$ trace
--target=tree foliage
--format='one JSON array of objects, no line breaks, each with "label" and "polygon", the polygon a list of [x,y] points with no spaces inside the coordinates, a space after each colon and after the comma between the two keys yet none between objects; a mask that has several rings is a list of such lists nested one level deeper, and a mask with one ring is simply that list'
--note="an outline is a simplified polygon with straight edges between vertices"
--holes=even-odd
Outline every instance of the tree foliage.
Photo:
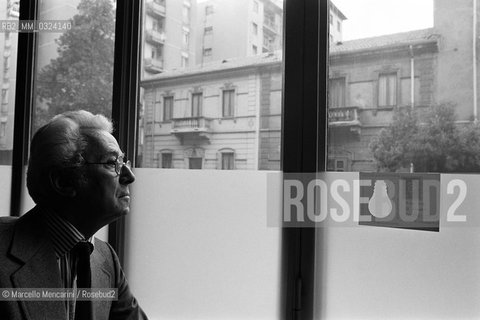
[{"label": "tree foliage", "polygon": [[412,164],[416,172],[480,172],[480,126],[476,124],[459,125],[455,123],[456,118],[453,106],[445,104],[430,108],[422,118],[416,111],[408,109],[396,109],[392,122],[389,127],[382,130],[370,143],[370,148],[377,163],[379,170],[394,172],[403,168],[407,168]]},{"label": "tree foliage", "polygon": [[114,47],[115,23],[114,7],[111,0],[81,0],[78,6],[78,13],[72,19],[72,28],[56,39],[58,57],[54,59],[39,72],[37,80],[37,94],[40,101],[46,104],[47,108],[43,110],[38,110],[40,118],[49,118],[54,115],[68,110],[85,109],[95,113],[111,114]]}]

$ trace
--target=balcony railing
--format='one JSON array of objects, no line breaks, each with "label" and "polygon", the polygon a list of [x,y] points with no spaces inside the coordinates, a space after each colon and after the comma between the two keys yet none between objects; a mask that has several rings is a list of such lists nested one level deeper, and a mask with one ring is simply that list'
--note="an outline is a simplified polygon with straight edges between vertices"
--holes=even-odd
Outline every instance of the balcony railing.
[{"label": "balcony railing", "polygon": [[263,52],[270,52],[274,51],[274,41],[276,41],[272,38],[266,37],[264,37],[263,42]]},{"label": "balcony railing", "polygon": [[166,12],[165,5],[165,1],[162,1],[148,0],[146,4],[147,4],[147,12],[150,13],[156,14],[156,15],[164,17]]},{"label": "balcony railing", "polygon": [[209,133],[211,126],[211,119],[203,117],[177,118],[173,119],[172,131],[171,132],[175,134],[188,133]]},{"label": "balcony railing", "polygon": [[145,60],[144,58],[144,67],[147,71],[155,73],[158,73],[163,72],[163,61],[161,60],[154,59],[150,58],[146,58]]},{"label": "balcony railing", "polygon": [[328,113],[328,117],[329,127],[333,128],[344,127],[349,127],[353,131],[357,131],[361,128],[361,123],[359,117],[359,108],[355,106],[353,107],[339,107],[329,108]]},{"label": "balcony railing", "polygon": [[164,32],[162,32],[154,30],[146,30],[146,41],[163,44],[165,41],[166,37]]},{"label": "balcony railing", "polygon": [[272,33],[276,34],[278,33],[278,29],[277,25],[274,20],[266,18],[265,18],[263,26],[264,26],[264,28]]}]

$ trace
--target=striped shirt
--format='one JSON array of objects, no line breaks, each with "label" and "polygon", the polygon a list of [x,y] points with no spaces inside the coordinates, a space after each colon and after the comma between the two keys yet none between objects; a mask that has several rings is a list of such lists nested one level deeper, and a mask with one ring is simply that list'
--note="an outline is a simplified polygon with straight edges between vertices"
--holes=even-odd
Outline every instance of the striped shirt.
[{"label": "striped shirt", "polygon": [[[48,234],[56,255],[60,273],[61,280],[63,287],[68,289],[71,288],[76,289],[76,257],[70,252],[78,242],[84,241],[88,241],[92,242],[92,238],[87,240],[79,230],[69,222],[51,210],[46,209],[44,215]],[[74,320],[75,302],[75,298],[71,299],[67,299],[65,302],[68,319]]]}]

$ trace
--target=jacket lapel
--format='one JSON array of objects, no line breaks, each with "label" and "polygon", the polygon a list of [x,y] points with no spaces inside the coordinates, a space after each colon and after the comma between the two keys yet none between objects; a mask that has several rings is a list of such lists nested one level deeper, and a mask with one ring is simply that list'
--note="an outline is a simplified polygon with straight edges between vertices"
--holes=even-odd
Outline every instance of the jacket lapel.
[{"label": "jacket lapel", "polygon": [[[24,264],[10,276],[15,288],[30,288],[40,290],[43,288],[62,288],[59,270],[54,251],[51,244],[46,237],[41,215],[40,209],[36,207],[20,218],[16,225],[15,232],[10,251],[10,255],[20,260]],[[64,301],[29,301],[21,300],[20,303],[28,320],[55,319],[67,319],[65,304]]]},{"label": "jacket lapel", "polygon": [[[97,246],[99,245],[97,241],[95,241],[95,249],[92,254],[91,257],[92,283],[92,288],[102,288],[103,290],[114,287],[111,276],[108,266],[108,262],[104,256],[100,253]],[[95,318],[95,320],[107,320],[109,313],[111,305],[111,300],[93,300],[93,307]]]}]

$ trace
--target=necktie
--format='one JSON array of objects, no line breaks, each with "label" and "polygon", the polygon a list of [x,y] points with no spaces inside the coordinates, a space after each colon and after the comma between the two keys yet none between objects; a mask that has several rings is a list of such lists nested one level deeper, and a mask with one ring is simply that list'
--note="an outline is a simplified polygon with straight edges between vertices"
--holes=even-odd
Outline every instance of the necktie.
[{"label": "necktie", "polygon": [[[74,250],[75,254],[77,258],[77,289],[84,288],[91,288],[91,278],[90,259],[90,255],[93,249],[93,245],[89,242],[85,241],[81,241],[75,245]],[[85,320],[92,319],[93,312],[91,300],[77,300],[75,307],[75,320]]]}]

